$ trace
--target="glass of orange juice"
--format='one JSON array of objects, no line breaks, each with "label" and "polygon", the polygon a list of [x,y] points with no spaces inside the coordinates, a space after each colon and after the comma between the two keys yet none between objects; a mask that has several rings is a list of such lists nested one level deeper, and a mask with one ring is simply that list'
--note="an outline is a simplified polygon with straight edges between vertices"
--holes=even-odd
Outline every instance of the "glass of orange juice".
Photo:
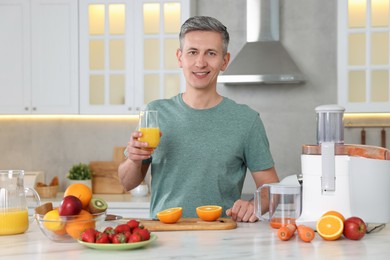
[{"label": "glass of orange juice", "polygon": [[139,139],[139,141],[148,143],[147,149],[155,149],[158,145],[160,141],[160,131],[158,121],[158,111],[154,110],[141,110],[139,116],[139,131],[142,132],[142,136]]}]

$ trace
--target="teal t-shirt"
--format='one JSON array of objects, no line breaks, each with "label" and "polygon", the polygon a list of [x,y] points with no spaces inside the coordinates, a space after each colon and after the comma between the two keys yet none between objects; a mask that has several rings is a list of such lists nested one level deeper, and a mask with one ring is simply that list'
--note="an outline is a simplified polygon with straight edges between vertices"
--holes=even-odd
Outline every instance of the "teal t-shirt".
[{"label": "teal t-shirt", "polygon": [[183,102],[181,93],[173,98],[153,101],[148,105],[148,109],[158,110],[159,124],[162,135],[160,142],[152,157],[151,164],[151,207],[150,214],[152,218],[156,218],[156,213],[165,209],[173,207],[183,207],[183,217],[196,217],[196,207],[204,205],[219,205],[223,207],[223,213],[232,206],[235,201],[240,198],[247,168],[252,172],[263,170],[271,168],[274,164],[269,148],[269,144],[263,124],[258,113],[245,105],[238,104],[224,96],[223,101],[213,108],[201,110],[192,109]]}]

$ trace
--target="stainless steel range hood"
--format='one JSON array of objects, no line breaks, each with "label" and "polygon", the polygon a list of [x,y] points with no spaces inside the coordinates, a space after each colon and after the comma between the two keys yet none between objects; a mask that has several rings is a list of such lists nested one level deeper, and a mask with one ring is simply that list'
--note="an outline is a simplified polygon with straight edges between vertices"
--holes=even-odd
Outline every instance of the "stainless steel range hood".
[{"label": "stainless steel range hood", "polygon": [[279,40],[279,0],[247,0],[247,42],[231,62],[225,72],[221,73],[218,78],[218,83],[224,83],[228,85],[249,84],[295,84],[304,82],[304,77]]}]

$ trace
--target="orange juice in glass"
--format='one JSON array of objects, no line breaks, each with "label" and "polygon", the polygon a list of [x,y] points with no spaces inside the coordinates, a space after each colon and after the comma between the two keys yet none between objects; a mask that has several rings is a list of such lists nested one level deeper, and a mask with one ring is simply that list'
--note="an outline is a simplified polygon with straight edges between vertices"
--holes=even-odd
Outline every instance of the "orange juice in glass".
[{"label": "orange juice in glass", "polygon": [[139,139],[139,141],[148,143],[147,149],[155,149],[158,145],[160,141],[160,131],[158,123],[158,112],[155,110],[142,110],[141,112],[140,110],[139,121],[139,131],[142,132],[142,136]]}]

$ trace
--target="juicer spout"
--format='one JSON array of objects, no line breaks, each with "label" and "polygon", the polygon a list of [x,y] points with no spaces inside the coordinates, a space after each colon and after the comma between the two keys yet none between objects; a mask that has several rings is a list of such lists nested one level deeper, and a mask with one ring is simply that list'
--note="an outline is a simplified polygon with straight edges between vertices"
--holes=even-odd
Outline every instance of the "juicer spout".
[{"label": "juicer spout", "polygon": [[322,192],[333,191],[335,191],[335,143],[331,142],[323,142],[321,143],[322,165],[321,188]]}]

